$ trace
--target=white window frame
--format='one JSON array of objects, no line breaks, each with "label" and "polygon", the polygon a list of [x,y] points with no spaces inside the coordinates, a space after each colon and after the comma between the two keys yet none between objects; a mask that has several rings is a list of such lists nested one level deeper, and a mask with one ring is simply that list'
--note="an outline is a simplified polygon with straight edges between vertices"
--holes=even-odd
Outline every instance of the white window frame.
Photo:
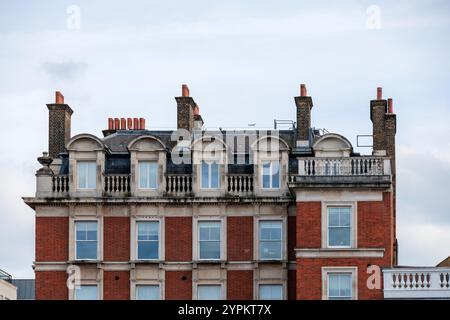
[{"label": "white window frame", "polygon": [[352,283],[351,288],[351,300],[358,300],[358,267],[322,267],[322,300],[328,300],[329,298],[328,294],[329,294],[328,276],[331,274],[351,274]]},{"label": "white window frame", "polygon": [[[322,202],[322,212],[321,216],[322,220],[322,248],[337,249],[342,249],[357,248],[357,238],[358,234],[357,219],[357,202],[346,202],[343,201],[339,202]],[[334,207],[350,207],[350,246],[331,246],[329,243],[329,216],[328,209]]]},{"label": "white window frame", "polygon": [[[161,233],[162,224],[160,220],[136,220],[135,223],[135,237],[136,249],[135,247],[136,260],[143,261],[160,261],[161,259],[161,249],[162,251],[161,237],[162,231]],[[138,234],[138,229],[139,223],[157,223],[158,225],[158,241],[157,239],[158,245],[158,257],[156,258],[149,258],[147,259],[143,258],[139,258],[138,254],[139,250],[139,241],[155,242],[155,240],[138,240],[139,232]]]},{"label": "white window frame", "polygon": [[[77,189],[85,191],[90,190],[96,190],[97,188],[97,164],[96,160],[77,160],[76,164],[77,176],[76,174],[77,182]],[[89,175],[90,171],[89,170],[89,166],[87,166],[87,170],[86,179],[85,184],[86,182],[86,187],[80,187],[80,164],[87,164],[89,163],[94,164],[95,169],[94,182],[94,186],[92,187],[88,185],[89,179]]]},{"label": "white window frame", "polygon": [[[285,225],[284,220],[280,219],[259,219],[258,222],[258,226],[257,230],[258,234],[258,249],[257,247],[259,260],[266,261],[278,261],[283,260],[284,254],[284,249],[285,239],[284,241],[285,231],[284,233]],[[281,229],[280,248],[280,257],[278,258],[266,258],[262,257],[261,252],[261,243],[263,242],[261,238],[261,225],[265,223],[269,223],[270,222],[275,222],[280,223]],[[268,240],[264,240],[264,242],[268,242]]]},{"label": "white window frame", "polygon": [[[281,160],[262,160],[261,163],[260,181],[261,185],[261,189],[266,190],[279,190],[281,187]],[[273,169],[274,165],[273,164],[274,162],[278,162],[278,170],[279,168],[278,177],[278,187],[273,187]],[[265,174],[264,173],[264,164],[267,164],[265,163],[269,163],[269,187],[264,187],[264,178]]]},{"label": "white window frame", "polygon": [[[220,295],[219,301],[220,300],[225,300],[224,291],[224,285],[220,283],[213,283],[207,282],[209,283],[203,282],[201,283],[197,283],[195,287],[196,288],[195,295],[196,293],[195,298],[196,300],[200,300],[199,297],[199,287],[206,286],[212,286],[219,287]],[[210,298],[209,300],[211,300]]]},{"label": "white window frame", "polygon": [[[159,186],[159,180],[158,182],[159,172],[159,165],[158,161],[154,160],[139,160],[138,163],[138,177],[137,181],[138,189],[143,190],[157,190]],[[156,178],[155,176],[156,186],[154,187],[150,187],[150,176],[148,175],[146,176],[146,180],[148,187],[145,187],[141,186],[141,164],[155,164],[156,166]]]},{"label": "white window frame", "polygon": [[[200,261],[222,261],[226,255],[226,226],[223,218],[199,218],[194,221],[194,226],[193,235],[195,236],[194,255],[194,259]],[[211,222],[216,222],[220,224],[220,231],[219,250],[220,250],[219,254],[219,258],[201,258],[200,255],[200,225],[204,222],[206,223]]]},{"label": "white window frame", "polygon": [[[97,219],[93,219],[89,220],[79,219],[81,220],[75,220],[74,223],[74,259],[78,261],[96,261],[100,260],[99,256],[100,254],[99,250],[100,246],[100,241],[99,222]],[[97,234],[95,242],[97,243],[96,248],[96,257],[95,259],[87,258],[78,258],[77,255],[77,245],[78,241],[82,241],[86,242],[87,241],[91,241],[93,242],[95,240],[78,240],[77,237],[77,224],[80,223],[85,223],[87,222],[92,223],[96,223],[97,231],[96,229]]]},{"label": "white window frame", "polygon": [[[220,163],[215,160],[210,161],[202,160],[200,163],[200,188],[204,190],[216,190],[220,189],[221,181],[221,172],[220,174],[221,167]],[[211,166],[213,163],[217,164],[218,168],[217,173],[218,177],[217,178],[218,183],[217,187],[212,187],[212,173]],[[208,185],[207,187],[203,186],[203,164],[206,164],[208,167]]]}]

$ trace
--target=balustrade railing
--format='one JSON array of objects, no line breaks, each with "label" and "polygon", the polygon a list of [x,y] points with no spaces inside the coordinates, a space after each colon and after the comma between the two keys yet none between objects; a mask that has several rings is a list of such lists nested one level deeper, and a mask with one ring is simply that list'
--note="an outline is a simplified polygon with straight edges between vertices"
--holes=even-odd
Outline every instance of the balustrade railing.
[{"label": "balustrade railing", "polygon": [[52,178],[52,189],[53,193],[61,195],[67,193],[69,190],[69,176],[67,175],[54,175]]},{"label": "balustrade railing", "polygon": [[104,176],[104,191],[109,194],[115,194],[126,193],[130,192],[130,175],[128,174],[110,174]]},{"label": "balustrade railing", "polygon": [[395,269],[387,269],[383,270],[384,282],[384,288],[385,298],[450,298],[450,268],[437,268],[411,268],[405,269],[401,268]]},{"label": "balustrade railing", "polygon": [[235,174],[229,174],[227,177],[227,191],[232,194],[245,196],[250,194],[253,193],[254,187],[254,179],[253,175],[249,174],[241,174],[243,175]]},{"label": "balustrade railing", "polygon": [[299,171],[298,175],[303,176],[359,176],[388,175],[390,174],[390,166],[389,159],[378,157],[350,157],[346,158],[299,158]]},{"label": "balustrade railing", "polygon": [[166,181],[166,191],[168,194],[177,195],[184,195],[192,192],[192,177],[191,175],[175,174],[165,175]]}]

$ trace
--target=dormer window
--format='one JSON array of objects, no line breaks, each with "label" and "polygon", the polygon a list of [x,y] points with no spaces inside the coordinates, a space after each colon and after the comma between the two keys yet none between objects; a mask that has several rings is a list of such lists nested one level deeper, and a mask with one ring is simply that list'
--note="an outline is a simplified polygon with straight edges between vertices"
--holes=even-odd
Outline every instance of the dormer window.
[{"label": "dormer window", "polygon": [[158,178],[158,163],[155,161],[140,161],[139,164],[139,188],[142,189],[157,189],[158,187],[157,176]]},{"label": "dormer window", "polygon": [[77,173],[78,189],[96,189],[96,162],[94,161],[78,161],[77,164]]},{"label": "dormer window", "polygon": [[201,168],[201,188],[204,189],[218,189],[220,184],[220,178],[219,165],[217,162],[211,161],[213,162],[202,161]]},{"label": "dormer window", "polygon": [[280,165],[279,161],[263,161],[262,164],[262,173],[261,177],[262,183],[262,188],[265,189],[276,189],[280,188]]}]

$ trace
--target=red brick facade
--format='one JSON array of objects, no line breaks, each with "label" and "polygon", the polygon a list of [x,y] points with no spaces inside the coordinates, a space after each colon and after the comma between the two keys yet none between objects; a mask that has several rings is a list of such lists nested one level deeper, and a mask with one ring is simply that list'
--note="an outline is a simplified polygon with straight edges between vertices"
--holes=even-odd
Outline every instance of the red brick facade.
[{"label": "red brick facade", "polygon": [[103,299],[108,300],[130,300],[130,271],[104,271],[103,280],[104,278],[103,287]]},{"label": "red brick facade", "polygon": [[229,261],[253,261],[253,243],[254,239],[253,226],[253,217],[251,216],[239,217],[233,216],[227,218],[227,253]]},{"label": "red brick facade", "polygon": [[165,217],[165,257],[166,261],[192,261],[192,217]]},{"label": "red brick facade", "polygon": [[170,300],[192,300],[192,271],[165,271],[165,299]]},{"label": "red brick facade", "polygon": [[[393,221],[393,215],[391,193],[384,192],[382,201],[359,201],[356,206],[357,222],[357,248],[384,248],[383,258],[367,258],[363,257],[345,258],[297,258],[296,298],[301,300],[308,299],[322,299],[322,267],[357,267],[358,299],[383,299],[382,289],[367,289],[367,280],[370,275],[367,271],[367,266],[376,265],[383,267],[392,266],[393,235],[392,231]],[[320,248],[322,235],[321,208],[321,202],[298,202],[297,207],[297,248]]]},{"label": "red brick facade", "polygon": [[130,261],[130,217],[104,217],[103,223],[104,227],[103,235],[104,245],[104,261]]},{"label": "red brick facade", "polygon": [[66,283],[68,274],[64,271],[35,271],[35,296],[36,300],[68,300],[68,288]]},{"label": "red brick facade", "polygon": [[253,300],[253,292],[254,288],[253,283],[253,270],[229,270],[227,273],[227,300]]},{"label": "red brick facade", "polygon": [[68,241],[69,221],[69,217],[36,217],[36,221],[35,228],[36,232],[35,236],[37,240],[35,247],[36,261],[68,261]]}]

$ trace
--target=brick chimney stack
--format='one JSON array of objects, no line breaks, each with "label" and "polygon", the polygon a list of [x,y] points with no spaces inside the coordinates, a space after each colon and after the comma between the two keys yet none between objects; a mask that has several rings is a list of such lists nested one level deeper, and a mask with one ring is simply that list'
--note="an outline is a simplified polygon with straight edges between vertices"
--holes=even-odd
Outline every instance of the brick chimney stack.
[{"label": "brick chimney stack", "polygon": [[301,84],[300,89],[300,96],[294,97],[297,109],[297,147],[310,147],[309,140],[309,136],[311,125],[311,110],[313,106],[312,98],[309,96],[307,96],[307,90],[305,84]]},{"label": "brick chimney stack", "polygon": [[65,147],[66,143],[70,140],[71,136],[71,115],[73,114],[73,110],[68,105],[64,103],[64,97],[60,91],[55,91],[55,103],[47,104],[49,112],[49,144],[48,149],[49,157],[53,158],[57,158],[60,152],[65,151]]},{"label": "brick chimney stack", "polygon": [[196,104],[194,107],[193,111],[194,115],[194,129],[201,129],[204,123],[204,122],[201,115],[200,114],[199,106]]},{"label": "brick chimney stack", "polygon": [[175,97],[177,104],[177,129],[183,129],[187,130],[191,132],[194,127],[194,108],[197,106],[190,94],[188,86],[184,83],[182,86],[182,95],[179,97]]},{"label": "brick chimney stack", "polygon": [[385,115],[387,112],[387,100],[382,99],[382,88],[378,86],[377,91],[377,99],[370,102],[370,117],[373,124],[373,155],[385,156],[387,147],[386,145],[385,124]]}]

